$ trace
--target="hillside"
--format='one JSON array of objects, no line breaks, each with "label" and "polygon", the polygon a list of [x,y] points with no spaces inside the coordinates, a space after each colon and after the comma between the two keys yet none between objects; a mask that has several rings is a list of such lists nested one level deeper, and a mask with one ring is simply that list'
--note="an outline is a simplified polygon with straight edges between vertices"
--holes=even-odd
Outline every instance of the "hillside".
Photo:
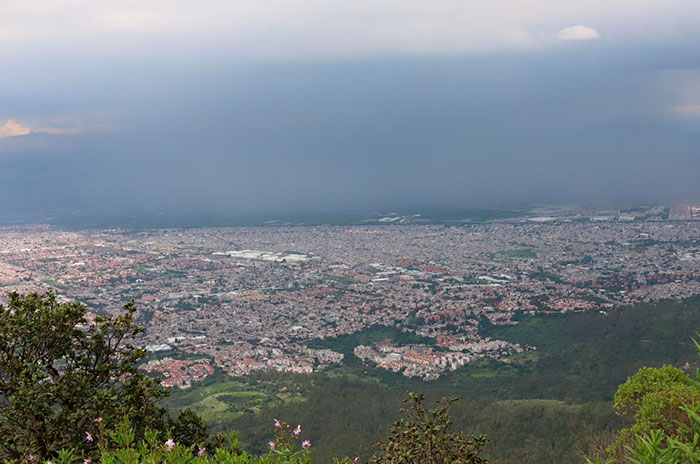
[{"label": "hillside", "polygon": [[[219,374],[188,390],[177,391],[164,403],[168,408],[193,407],[216,430],[235,429],[240,431],[244,446],[262,452],[271,419],[277,417],[304,423],[311,439],[316,443],[314,458],[316,462],[328,462],[333,455],[369,455],[372,443],[383,437],[396,416],[401,400],[407,391],[424,391],[431,401],[445,395],[455,395],[462,399],[452,408],[457,426],[469,432],[487,434],[490,440],[486,453],[494,464],[582,462],[579,450],[587,448],[593,435],[617,431],[626,423],[613,412],[611,405],[616,388],[642,366],[683,365],[697,362],[697,353],[690,339],[700,325],[700,304],[696,299],[678,303],[668,302],[609,311],[605,313],[587,312],[556,316],[521,316],[519,325],[510,327],[489,327],[485,330],[491,337],[537,346],[538,350],[512,356],[504,362],[483,359],[431,382],[407,378],[357,362],[308,376],[297,376],[274,373],[260,374],[234,380]],[[376,328],[367,332],[323,342],[324,346],[346,352],[358,343],[400,335],[389,329]]]}]

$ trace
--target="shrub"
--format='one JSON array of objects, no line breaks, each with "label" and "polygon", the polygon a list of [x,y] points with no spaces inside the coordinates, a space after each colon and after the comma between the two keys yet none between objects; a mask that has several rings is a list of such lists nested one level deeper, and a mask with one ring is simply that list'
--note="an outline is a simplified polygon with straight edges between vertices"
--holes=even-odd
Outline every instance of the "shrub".
[{"label": "shrub", "polygon": [[[597,457],[595,461],[587,459],[587,464],[611,464],[618,463],[641,464],[665,464],[700,463],[700,383],[691,379],[682,371],[671,366],[664,366],[660,368],[642,368],[619,387],[616,393],[614,407],[619,415],[634,417],[635,423],[630,428],[622,430],[615,440],[607,449],[608,459]],[[700,344],[694,342],[700,355]],[[700,371],[695,375],[700,379]]]},{"label": "shrub", "polygon": [[[158,432],[149,429],[145,429],[143,439],[137,441],[132,424],[126,418],[115,430],[107,431],[103,420],[96,421],[97,431],[95,435],[87,435],[82,438],[96,444],[98,451],[96,455],[87,457],[74,448],[58,451],[52,459],[44,461],[45,464],[92,464],[92,458],[95,464],[271,464],[311,464],[311,443],[307,440],[303,439],[300,426],[293,428],[288,423],[275,421],[275,437],[269,443],[269,452],[261,456],[251,455],[240,449],[237,433],[232,433],[221,436],[216,448],[210,449],[203,445],[185,445],[170,438],[163,440]],[[29,454],[20,459],[4,461],[8,464],[27,464],[40,462],[36,456]]]},{"label": "shrub", "polygon": [[117,317],[98,317],[90,321],[86,316],[87,307],[79,302],[59,303],[53,293],[24,295],[10,293],[8,306],[0,305],[0,459],[19,459],[31,452],[43,458],[55,455],[59,449],[73,449],[84,454],[96,451],[95,444],[84,439],[86,432],[92,434],[98,431],[92,420],[99,416],[113,424],[128,419],[137,437],[142,438],[147,427],[164,437],[171,428],[182,440],[201,440],[203,425],[192,412],[185,412],[176,420],[169,419],[165,411],[155,403],[168,393],[160,384],[159,379],[151,379],[138,371],[137,366],[146,354],[146,350],[132,345],[134,337],[142,331],[135,323],[136,308],[133,302],[124,305],[124,312]]},{"label": "shrub", "polygon": [[482,449],[488,440],[483,436],[469,437],[462,432],[456,433],[451,431],[452,423],[448,413],[448,407],[457,400],[451,397],[443,398],[440,404],[434,409],[429,411],[424,404],[424,395],[409,393],[408,398],[403,402],[409,405],[400,411],[406,416],[393,424],[388,441],[378,445],[380,451],[370,460],[376,464],[412,464],[416,463],[435,464],[487,464],[486,460],[481,457]]},{"label": "shrub", "polygon": [[635,437],[645,435],[656,430],[661,430],[666,435],[687,440],[691,438],[684,434],[689,417],[683,412],[682,407],[693,404],[700,404],[700,389],[690,384],[690,379],[679,369],[669,366],[665,366],[658,369],[644,368],[627,380],[618,390],[615,396],[615,408],[618,414],[634,417],[635,423],[631,428],[622,430],[618,437],[609,450],[612,454],[619,455],[624,454],[627,446],[635,441]]}]

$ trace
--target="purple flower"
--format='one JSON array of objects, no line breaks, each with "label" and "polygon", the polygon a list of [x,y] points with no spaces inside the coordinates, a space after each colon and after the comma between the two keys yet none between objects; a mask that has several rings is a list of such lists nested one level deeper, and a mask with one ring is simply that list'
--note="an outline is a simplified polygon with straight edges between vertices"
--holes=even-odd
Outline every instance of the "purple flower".
[{"label": "purple flower", "polygon": [[99,417],[93,420],[94,424],[100,424],[103,420],[103,418],[101,417]]},{"label": "purple flower", "polygon": [[274,449],[275,447],[275,443],[273,441],[269,441],[268,444],[271,449]]},{"label": "purple flower", "polygon": [[200,447],[198,451],[198,456],[202,456],[204,455],[206,451],[206,447]]},{"label": "purple flower", "polygon": [[294,435],[297,436],[301,433],[301,426],[299,425],[298,424],[296,428],[293,432]]},{"label": "purple flower", "polygon": [[304,440],[302,443],[302,447],[303,449],[307,449],[311,447],[311,442],[308,440]]},{"label": "purple flower", "polygon": [[168,452],[171,452],[175,445],[175,443],[172,439],[168,439],[165,443],[166,448]]},{"label": "purple flower", "polygon": [[274,419],[274,424],[276,428],[280,428],[281,426],[280,421],[278,419]]},{"label": "purple flower", "polygon": [[89,442],[93,442],[93,437],[90,433],[86,431],[85,433],[86,437],[86,440]]}]

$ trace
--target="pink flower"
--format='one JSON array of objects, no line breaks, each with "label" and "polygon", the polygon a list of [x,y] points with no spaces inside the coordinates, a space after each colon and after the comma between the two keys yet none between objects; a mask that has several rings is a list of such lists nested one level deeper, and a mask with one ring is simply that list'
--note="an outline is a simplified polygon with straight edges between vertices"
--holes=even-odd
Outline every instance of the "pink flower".
[{"label": "pink flower", "polygon": [[94,424],[100,424],[103,420],[103,418],[101,417],[99,417],[93,420]]},{"label": "pink flower", "polygon": [[91,460],[89,459],[84,459],[83,464],[91,464]]},{"label": "pink flower", "polygon": [[203,456],[206,451],[206,447],[202,447],[200,448],[199,448],[198,452],[198,456]]},{"label": "pink flower", "polygon": [[168,439],[165,443],[166,448],[168,452],[171,452],[175,445],[175,443],[172,439]]},{"label": "pink flower", "polygon": [[301,426],[299,425],[298,424],[296,428],[293,432],[294,435],[297,436],[301,433]]},{"label": "pink flower", "polygon": [[274,424],[276,428],[280,428],[281,426],[281,425],[278,419],[274,419]]},{"label": "pink flower", "polygon": [[29,463],[30,462],[33,462],[35,458],[36,457],[32,454],[30,454],[28,458]]},{"label": "pink flower", "polygon": [[52,464],[54,463],[50,460],[48,460],[47,459],[46,464]]},{"label": "pink flower", "polygon": [[304,440],[302,443],[302,447],[303,449],[307,449],[311,447],[311,442],[308,440]]},{"label": "pink flower", "polygon": [[89,442],[93,442],[93,437],[90,433],[86,431],[85,433],[86,437],[86,440]]},{"label": "pink flower", "polygon": [[273,441],[269,441],[271,442],[268,442],[269,447],[272,449],[276,448],[275,447],[275,443]]}]

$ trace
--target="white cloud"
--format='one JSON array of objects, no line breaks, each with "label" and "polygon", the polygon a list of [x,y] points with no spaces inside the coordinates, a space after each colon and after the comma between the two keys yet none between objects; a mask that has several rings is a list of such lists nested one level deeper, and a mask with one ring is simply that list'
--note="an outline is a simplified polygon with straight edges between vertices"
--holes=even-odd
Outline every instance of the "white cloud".
[{"label": "white cloud", "polygon": [[31,133],[31,129],[9,118],[4,125],[0,125],[0,139],[27,135]]},{"label": "white cloud", "polygon": [[[614,31],[612,38],[639,41],[664,40],[695,35],[700,17],[700,2],[695,0],[592,0],[573,2],[558,0],[444,0],[435,3],[428,0],[209,0],[203,3],[184,0],[23,0],[19,1],[0,1],[0,56],[57,55],[74,54],[106,58],[115,55],[132,58],[158,56],[196,56],[202,53],[220,52],[232,58],[278,59],[337,58],[407,54],[485,53],[504,50],[518,50],[551,46],[552,32],[563,24],[593,24],[606,31]],[[560,38],[569,39],[598,37],[597,31],[584,26],[573,26],[560,31]]]},{"label": "white cloud", "polygon": [[574,25],[561,29],[557,34],[557,38],[564,40],[585,40],[596,39],[600,38],[599,32],[595,29],[591,27],[582,25]]},{"label": "white cloud", "polygon": [[32,120],[27,123],[20,123],[13,119],[5,120],[4,126],[0,120],[0,139],[35,134],[58,135],[77,135],[86,133],[105,132],[110,132],[116,129],[114,126],[107,122],[99,115],[94,115],[90,118],[85,120],[71,116],[62,115],[47,119],[40,119]]}]

